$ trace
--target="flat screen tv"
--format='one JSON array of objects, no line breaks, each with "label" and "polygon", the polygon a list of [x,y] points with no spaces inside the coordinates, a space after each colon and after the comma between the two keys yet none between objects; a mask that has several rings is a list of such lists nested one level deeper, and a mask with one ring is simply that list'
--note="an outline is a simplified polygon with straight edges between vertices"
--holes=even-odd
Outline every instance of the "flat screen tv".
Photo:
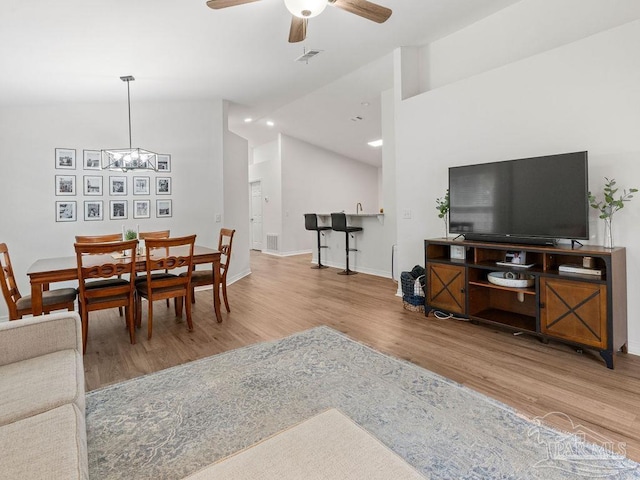
[{"label": "flat screen tv", "polygon": [[586,151],[455,167],[449,168],[449,192],[450,198],[449,229],[451,233],[464,235],[465,239],[522,243],[553,244],[559,239],[588,239],[589,214],[588,191],[588,155]]}]

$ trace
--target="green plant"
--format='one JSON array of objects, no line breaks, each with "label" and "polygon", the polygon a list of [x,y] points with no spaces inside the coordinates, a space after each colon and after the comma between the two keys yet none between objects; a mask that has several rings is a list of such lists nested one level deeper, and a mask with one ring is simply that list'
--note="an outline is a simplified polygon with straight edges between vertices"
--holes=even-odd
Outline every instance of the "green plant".
[{"label": "green plant", "polygon": [[449,200],[449,190],[447,189],[444,197],[436,199],[436,208],[439,212],[438,217],[443,219],[445,228],[445,239],[448,235],[448,215],[450,207]]},{"label": "green plant", "polygon": [[609,179],[605,177],[606,182],[603,190],[604,198],[603,200],[599,200],[590,192],[588,192],[589,205],[600,212],[599,218],[604,219],[611,219],[616,212],[624,207],[624,202],[628,202],[633,198],[632,194],[638,192],[638,189],[634,188],[630,188],[628,192],[623,189],[622,193],[616,200],[615,196],[619,189],[617,188],[615,179]]},{"label": "green plant", "polygon": [[436,199],[436,208],[439,212],[438,217],[446,221],[446,217],[449,211],[450,206],[449,203],[449,190],[447,189],[444,197]]},{"label": "green plant", "polygon": [[137,239],[137,235],[136,231],[129,229],[130,230],[126,230],[124,237],[125,237],[125,240],[132,240]]}]

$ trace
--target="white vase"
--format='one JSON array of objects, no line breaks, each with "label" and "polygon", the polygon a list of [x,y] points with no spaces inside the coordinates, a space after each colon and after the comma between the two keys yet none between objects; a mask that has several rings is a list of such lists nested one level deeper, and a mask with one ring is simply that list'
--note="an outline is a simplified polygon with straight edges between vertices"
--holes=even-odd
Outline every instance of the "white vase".
[{"label": "white vase", "polygon": [[604,219],[604,248],[614,248],[613,234],[612,229],[612,217],[608,217]]}]

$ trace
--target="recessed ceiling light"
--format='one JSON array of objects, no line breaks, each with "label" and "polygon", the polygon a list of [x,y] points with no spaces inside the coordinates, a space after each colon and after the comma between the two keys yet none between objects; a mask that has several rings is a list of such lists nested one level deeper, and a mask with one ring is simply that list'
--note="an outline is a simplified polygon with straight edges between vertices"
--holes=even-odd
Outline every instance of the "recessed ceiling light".
[{"label": "recessed ceiling light", "polygon": [[367,107],[371,105],[370,104],[368,101],[365,101],[361,102],[361,104],[363,107]]},{"label": "recessed ceiling light", "polygon": [[244,119],[244,122],[246,123],[250,123],[254,120],[250,117],[248,117]]},{"label": "recessed ceiling light", "polygon": [[383,144],[383,139],[379,139],[369,142],[368,141],[368,145],[372,147],[381,147]]},{"label": "recessed ceiling light", "polygon": [[272,127],[276,124],[271,120],[267,120],[266,123],[267,126]]}]

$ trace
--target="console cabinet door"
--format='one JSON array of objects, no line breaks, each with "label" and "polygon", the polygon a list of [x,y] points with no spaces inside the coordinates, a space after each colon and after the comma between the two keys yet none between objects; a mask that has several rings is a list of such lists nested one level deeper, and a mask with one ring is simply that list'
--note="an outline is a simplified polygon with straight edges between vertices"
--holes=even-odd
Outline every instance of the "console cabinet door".
[{"label": "console cabinet door", "polygon": [[607,295],[606,285],[562,279],[542,278],[540,282],[540,303],[541,333],[601,349],[607,349]]},{"label": "console cabinet door", "polygon": [[465,314],[465,267],[447,264],[430,264],[427,265],[427,304],[432,308],[439,308],[452,313]]}]

